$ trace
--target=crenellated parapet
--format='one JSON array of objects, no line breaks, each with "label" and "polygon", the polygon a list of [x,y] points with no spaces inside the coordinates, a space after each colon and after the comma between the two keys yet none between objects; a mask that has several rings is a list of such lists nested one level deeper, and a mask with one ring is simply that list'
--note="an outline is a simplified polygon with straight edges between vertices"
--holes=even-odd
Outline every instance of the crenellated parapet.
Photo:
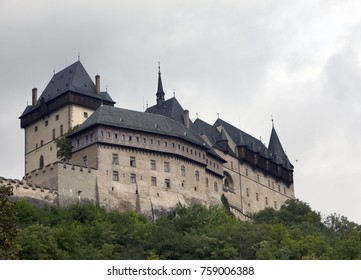
[{"label": "crenellated parapet", "polygon": [[41,186],[31,183],[24,179],[23,180],[13,179],[8,179],[0,176],[0,186],[12,187],[14,197],[19,198],[29,198],[33,199],[52,204],[58,204],[58,192],[57,188],[52,188]]}]

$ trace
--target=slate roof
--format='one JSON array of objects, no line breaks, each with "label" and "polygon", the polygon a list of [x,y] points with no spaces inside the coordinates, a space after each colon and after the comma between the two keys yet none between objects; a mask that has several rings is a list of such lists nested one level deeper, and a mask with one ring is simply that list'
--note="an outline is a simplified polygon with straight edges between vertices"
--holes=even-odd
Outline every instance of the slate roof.
[{"label": "slate roof", "polygon": [[56,98],[69,91],[75,92],[84,95],[106,101],[115,104],[115,103],[107,92],[100,92],[100,94],[97,94],[95,85],[93,81],[88,74],[83,66],[79,60],[54,75],[48,84],[43,92],[38,99],[38,103],[34,106],[27,106],[25,110],[22,115],[23,116],[39,106],[40,101],[43,99],[46,103]]},{"label": "slate roof", "polygon": [[[166,100],[160,104],[157,104],[153,106],[148,108],[146,111],[148,113],[156,114],[165,116],[178,122],[184,125],[184,110],[176,98],[177,97],[174,97],[167,100]],[[190,120],[190,125],[192,125],[192,123]]]},{"label": "slate roof", "polygon": [[87,129],[96,125],[102,125],[126,129],[151,133],[169,136],[177,137],[202,147],[209,150],[207,152],[223,161],[204,141],[199,135],[184,126],[173,120],[164,116],[145,112],[141,112],[110,106],[103,105],[96,110],[78,129],[68,136],[71,138],[77,134]]},{"label": "slate roof", "polygon": [[286,169],[290,170],[294,169],[283,149],[278,136],[274,127],[272,127],[271,135],[268,147],[268,150],[270,154],[271,159],[277,163],[280,164],[286,168]]},{"label": "slate roof", "polygon": [[[224,140],[228,140],[225,133],[223,129],[222,129],[220,133],[217,128],[213,126],[198,118],[197,118],[191,127],[191,130],[195,132],[199,135],[203,134],[207,137],[214,147],[218,147],[217,148],[222,150],[222,149],[218,144],[218,142]],[[231,150],[229,146],[228,147],[228,153],[235,156],[234,152]]]},{"label": "slate roof", "polygon": [[263,143],[258,139],[235,127],[223,120],[219,118],[214,124],[215,128],[221,125],[227,132],[230,137],[231,137],[233,142],[238,146],[246,146],[246,147],[254,152],[261,154],[264,158],[269,158],[269,155],[267,149]]},{"label": "slate roof", "polygon": [[245,146],[252,151],[259,154],[265,158],[269,158],[274,162],[281,165],[288,170],[293,170],[293,167],[283,149],[275,129],[276,128],[272,127],[271,135],[269,144],[268,148],[259,140],[250,135],[243,131],[235,127],[221,119],[217,119],[214,125],[214,127],[221,125],[227,132],[237,146]]}]

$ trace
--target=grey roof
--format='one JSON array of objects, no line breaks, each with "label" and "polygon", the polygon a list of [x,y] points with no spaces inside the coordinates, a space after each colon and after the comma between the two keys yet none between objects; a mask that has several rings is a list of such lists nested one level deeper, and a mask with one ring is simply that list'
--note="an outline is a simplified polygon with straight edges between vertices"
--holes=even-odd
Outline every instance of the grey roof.
[{"label": "grey roof", "polygon": [[82,94],[99,99],[102,99],[111,102],[115,103],[111,98],[107,92],[102,92],[99,94],[96,93],[96,89],[95,85],[93,81],[88,74],[83,66],[79,60],[54,75],[42,94],[39,99],[44,98],[46,102],[47,102],[68,91],[71,91]]},{"label": "grey roof", "polygon": [[232,139],[233,142],[238,146],[246,146],[246,147],[254,152],[258,153],[264,157],[269,159],[269,155],[267,149],[263,143],[258,139],[235,127],[221,119],[217,119],[217,120],[214,124],[215,127],[220,126],[220,125],[226,130],[228,134]]},{"label": "grey roof", "polygon": [[126,129],[176,137],[206,148],[207,152],[222,160],[204,141],[201,137],[189,129],[175,121],[161,115],[158,115],[145,112],[141,112],[110,106],[101,106],[75,131],[69,135],[70,138],[87,129],[96,125],[102,125]]},{"label": "grey roof", "polygon": [[[153,106],[148,108],[146,111],[148,113],[156,114],[165,116],[178,122],[179,123],[184,124],[184,110],[178,101],[175,97],[174,97],[165,101],[160,104],[157,104]],[[189,124],[192,124],[191,120]]]},{"label": "grey roof", "polygon": [[[228,140],[226,136],[225,131],[222,129],[220,133],[217,128],[213,126],[198,118],[197,118],[193,124],[192,123],[191,130],[193,131],[200,135],[204,134],[207,138],[211,142],[213,146],[218,148],[219,149],[223,149],[219,146],[218,142],[224,140]],[[229,146],[228,147],[228,153],[235,156],[234,152],[231,150]]]},{"label": "grey roof", "polygon": [[217,142],[220,141],[228,141],[228,140],[225,133],[224,129],[222,128],[220,133],[218,137],[217,138]]},{"label": "grey roof", "polygon": [[293,167],[284,151],[278,136],[274,127],[272,127],[271,135],[268,147],[268,150],[270,154],[271,159],[277,163],[280,164],[286,168],[287,169],[292,171]]},{"label": "grey roof", "polygon": [[54,75],[39,98],[37,104],[34,106],[28,106],[25,110],[22,115],[24,115],[30,112],[34,109],[38,107],[41,99],[43,99],[46,103],[56,98],[69,91],[75,92],[84,95],[109,102],[114,104],[115,103],[107,92],[100,92],[100,94],[97,94],[95,85],[93,81],[88,74],[83,66],[79,60]]}]

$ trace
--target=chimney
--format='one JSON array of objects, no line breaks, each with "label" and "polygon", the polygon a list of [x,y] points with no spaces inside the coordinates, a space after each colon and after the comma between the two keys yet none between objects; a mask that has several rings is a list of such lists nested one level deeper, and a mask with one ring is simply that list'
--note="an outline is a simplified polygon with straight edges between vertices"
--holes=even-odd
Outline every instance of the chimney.
[{"label": "chimney", "polygon": [[101,76],[97,75],[95,77],[96,93],[99,94],[100,94],[100,77]]},{"label": "chimney", "polygon": [[183,119],[184,121],[184,125],[188,128],[190,128],[189,111],[188,110],[184,110],[184,115]]},{"label": "chimney", "polygon": [[33,88],[32,91],[32,106],[35,106],[37,102],[37,88]]}]

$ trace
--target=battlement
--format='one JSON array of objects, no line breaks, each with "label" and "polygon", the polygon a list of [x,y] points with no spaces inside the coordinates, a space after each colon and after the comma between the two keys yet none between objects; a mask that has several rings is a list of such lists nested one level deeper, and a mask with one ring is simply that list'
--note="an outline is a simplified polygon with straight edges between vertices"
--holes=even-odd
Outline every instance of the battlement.
[{"label": "battlement", "polygon": [[36,169],[26,174],[23,179],[32,181],[31,179],[36,177],[37,176],[41,175],[45,175],[53,172],[53,170],[59,168],[60,166],[65,169],[73,170],[75,172],[84,172],[91,173],[91,172],[96,170],[95,168],[85,167],[86,166],[76,165],[59,161],[55,162],[47,165],[42,168]]},{"label": "battlement", "polygon": [[12,187],[13,191],[14,197],[20,198],[24,197],[46,202],[52,204],[57,204],[58,192],[56,188],[51,188],[37,185],[27,181],[28,180],[8,179],[0,176],[0,186]]}]

